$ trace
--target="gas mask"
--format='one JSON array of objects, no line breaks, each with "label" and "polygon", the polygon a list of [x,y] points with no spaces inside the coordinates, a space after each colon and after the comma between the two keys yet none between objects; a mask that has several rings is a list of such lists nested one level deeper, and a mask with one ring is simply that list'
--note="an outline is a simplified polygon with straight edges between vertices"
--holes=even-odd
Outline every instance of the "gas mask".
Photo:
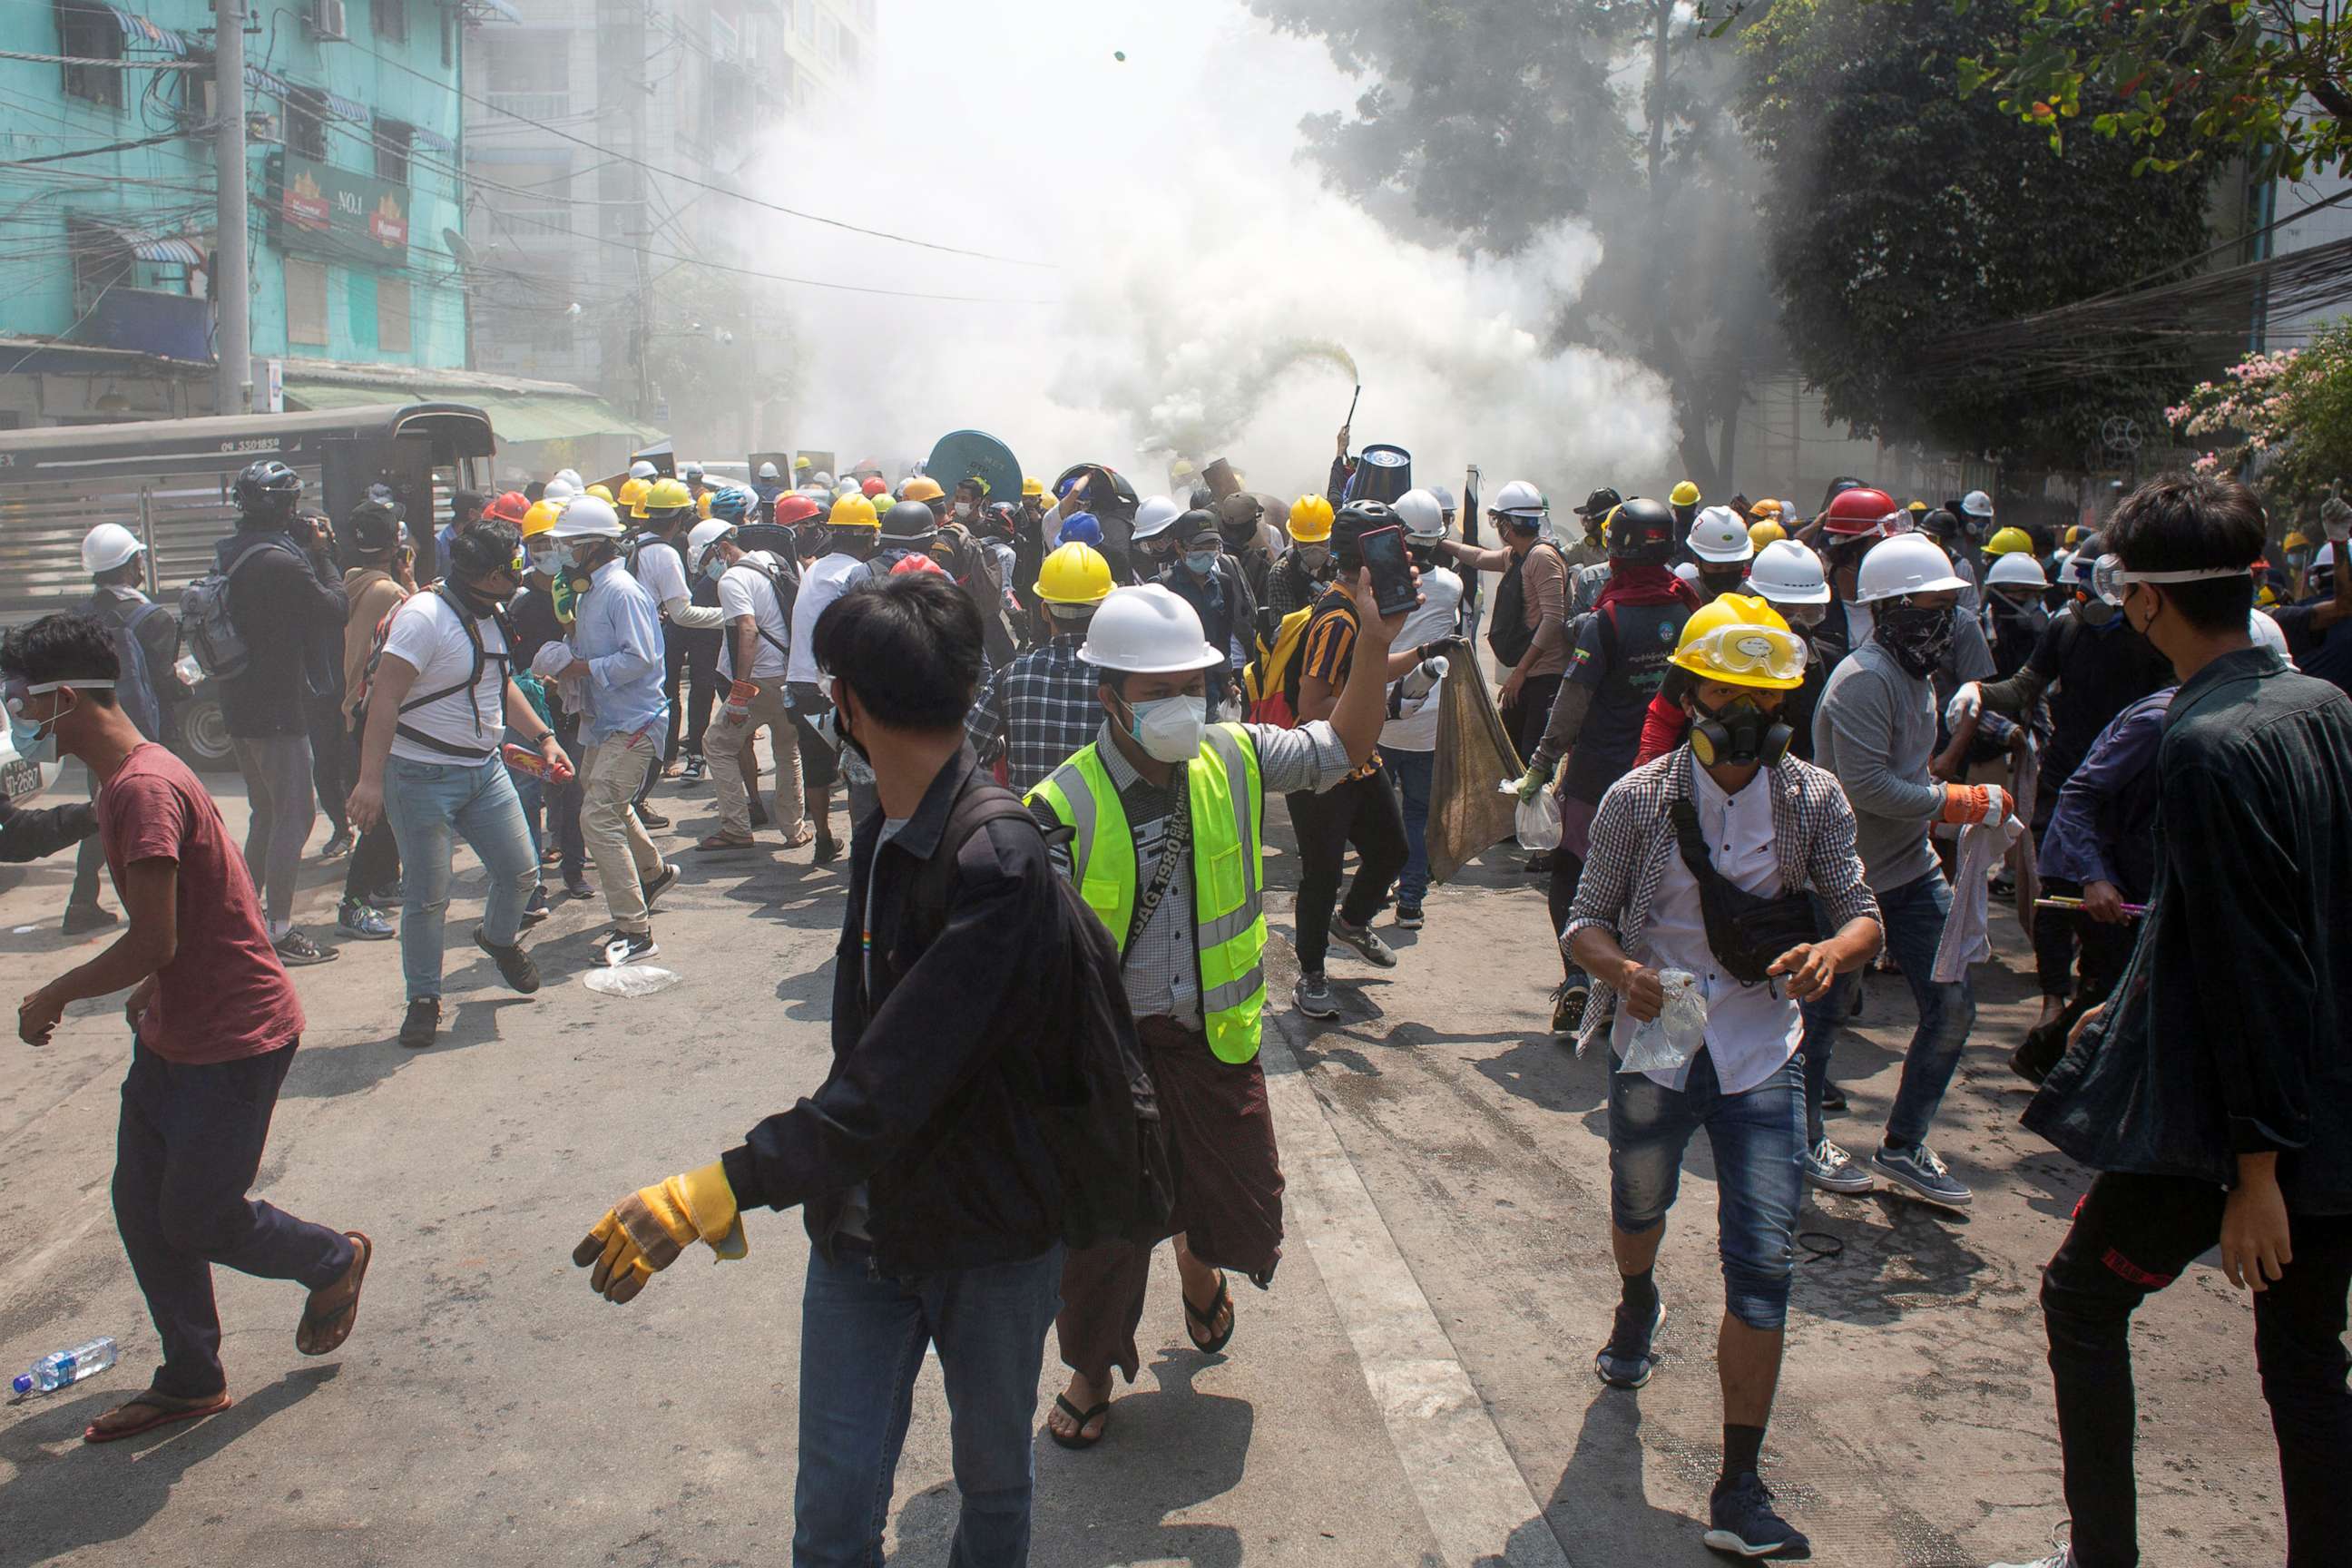
[{"label": "gas mask", "polygon": [[1719,709],[1709,710],[1694,698],[1690,742],[1695,758],[1703,765],[1775,766],[1785,757],[1794,734],[1790,727],[1751,698],[1738,698]]},{"label": "gas mask", "polygon": [[1295,550],[1299,564],[1310,574],[1319,574],[1329,561],[1329,546],[1323,542],[1297,544]]}]

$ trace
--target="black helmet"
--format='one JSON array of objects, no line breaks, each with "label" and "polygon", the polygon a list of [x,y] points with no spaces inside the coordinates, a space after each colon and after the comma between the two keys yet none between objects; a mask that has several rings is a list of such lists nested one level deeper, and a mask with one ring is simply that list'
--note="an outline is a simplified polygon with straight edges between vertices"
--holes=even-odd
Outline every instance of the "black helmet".
[{"label": "black helmet", "polygon": [[300,476],[282,461],[266,458],[248,465],[234,482],[233,498],[240,511],[249,517],[259,517],[280,521],[290,521],[304,487]]},{"label": "black helmet", "polygon": [[1610,554],[1612,560],[1662,564],[1671,560],[1675,552],[1675,521],[1672,510],[1664,503],[1653,499],[1637,497],[1620,505],[1610,525]]},{"label": "black helmet", "polygon": [[1611,511],[1622,504],[1622,498],[1614,488],[1603,486],[1592,490],[1582,505],[1574,509],[1575,514],[1589,521],[1589,526],[1598,528],[1601,520],[1606,518]]},{"label": "black helmet", "polygon": [[928,505],[920,500],[901,500],[880,518],[879,534],[883,539],[904,542],[927,542],[937,534],[937,520]]},{"label": "black helmet", "polygon": [[1329,541],[1334,557],[1342,568],[1352,571],[1362,563],[1357,542],[1364,532],[1386,527],[1402,528],[1402,521],[1387,502],[1361,499],[1345,503],[1336,515]]},{"label": "black helmet", "polygon": [[487,521],[470,524],[459,531],[452,541],[448,553],[449,574],[459,580],[472,580],[501,568],[511,570],[520,543],[519,531],[509,524]]}]

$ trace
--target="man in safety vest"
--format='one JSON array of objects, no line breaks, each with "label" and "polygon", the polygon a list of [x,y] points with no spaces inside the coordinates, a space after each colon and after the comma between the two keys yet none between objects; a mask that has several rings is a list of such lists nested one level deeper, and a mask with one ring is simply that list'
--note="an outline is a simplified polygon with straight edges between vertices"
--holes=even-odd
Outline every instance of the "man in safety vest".
[{"label": "man in safety vest", "polygon": [[[1080,658],[1098,671],[1097,700],[1108,717],[1097,739],[1045,778],[1027,796],[1062,868],[1120,945],[1126,987],[1181,1177],[1172,1220],[1189,1337],[1206,1354],[1221,1351],[1233,1334],[1234,1315],[1223,1270],[1234,1268],[1265,1289],[1280,1258],[1282,1180],[1258,1053],[1265,998],[1263,837],[1265,794],[1332,788],[1371,756],[1385,718],[1388,652],[1406,616],[1380,616],[1367,575],[1357,586],[1363,647],[1330,717],[1289,729],[1205,721],[1208,674],[1226,664],[1226,651],[1208,644],[1193,607],[1160,584],[1114,589],[1095,614]],[[1071,1252],[1064,1271],[1057,1337],[1073,1378],[1049,1418],[1049,1435],[1064,1447],[1090,1447],[1104,1433],[1114,1365],[1132,1382],[1139,1363],[1135,1340],[1150,1272],[1150,1248],[1115,1244]]]}]

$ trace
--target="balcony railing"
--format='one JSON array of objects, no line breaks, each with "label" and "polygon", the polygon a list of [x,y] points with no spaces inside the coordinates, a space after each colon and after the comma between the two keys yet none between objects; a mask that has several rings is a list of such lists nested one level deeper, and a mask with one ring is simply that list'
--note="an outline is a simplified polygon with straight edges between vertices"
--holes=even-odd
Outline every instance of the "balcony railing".
[{"label": "balcony railing", "polygon": [[492,109],[528,119],[549,120],[568,116],[572,111],[570,91],[492,91],[485,95]]}]

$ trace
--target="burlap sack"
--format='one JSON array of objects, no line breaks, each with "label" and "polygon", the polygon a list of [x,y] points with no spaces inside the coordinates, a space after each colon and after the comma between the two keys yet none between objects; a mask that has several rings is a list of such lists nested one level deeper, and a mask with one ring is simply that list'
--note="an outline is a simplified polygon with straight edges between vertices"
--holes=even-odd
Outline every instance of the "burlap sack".
[{"label": "burlap sack", "polygon": [[1504,781],[1515,781],[1525,772],[1473,656],[1465,654],[1453,658],[1441,689],[1441,708],[1427,835],[1431,877],[1436,883],[1447,882],[1462,866],[1497,843],[1515,837],[1516,798],[1496,787]]}]

